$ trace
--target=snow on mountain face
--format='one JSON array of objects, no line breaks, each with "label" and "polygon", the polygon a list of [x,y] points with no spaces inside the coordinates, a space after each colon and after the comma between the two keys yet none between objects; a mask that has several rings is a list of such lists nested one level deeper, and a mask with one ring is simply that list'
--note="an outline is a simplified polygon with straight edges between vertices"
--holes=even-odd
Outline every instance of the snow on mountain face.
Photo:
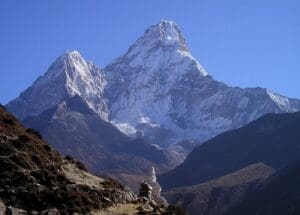
[{"label": "snow on mountain face", "polygon": [[168,123],[169,119],[170,101],[170,89],[174,86],[176,82],[180,81],[185,74],[191,73],[200,77],[204,77],[208,74],[199,63],[191,56],[181,32],[175,22],[162,20],[159,24],[151,26],[129,49],[127,53],[119,58],[109,65],[104,70],[108,84],[106,90],[106,95],[109,101],[111,118],[118,127],[122,129],[125,127],[127,130],[134,131],[131,126],[135,127],[138,124],[146,124],[151,130],[162,127],[164,123],[172,124],[172,122]]},{"label": "snow on mountain face", "polygon": [[103,90],[106,84],[100,69],[91,63],[85,61],[78,51],[68,52],[59,57],[50,67],[44,76],[38,78],[32,85],[15,100],[9,103],[6,107],[20,118],[23,119],[30,115],[35,116],[47,109],[59,103],[63,100],[77,94],[83,98],[88,104],[90,108],[100,115],[103,119],[107,119],[108,115],[107,108],[102,96]]},{"label": "snow on mountain face", "polygon": [[165,147],[172,143],[178,142],[184,139],[195,139],[202,142],[226,130],[239,127],[257,118],[266,113],[275,112],[291,112],[300,110],[300,100],[290,99],[261,88],[249,88],[245,89],[230,87],[223,83],[214,80],[192,56],[187,46],[184,38],[177,24],[171,21],[162,20],[161,22],[148,28],[142,36],[130,47],[126,53],[101,70],[94,65],[85,61],[78,52],[67,53],[56,60],[44,76],[40,78],[18,98],[7,105],[8,109],[22,119],[29,115],[36,115],[77,93],[89,106],[94,111],[104,119],[110,121],[126,134],[141,136]]},{"label": "snow on mountain face", "polygon": [[122,57],[117,60],[125,61],[124,59],[128,60],[129,66],[134,67],[141,67],[146,70],[150,70],[150,72],[155,72],[153,71],[166,68],[169,66],[173,66],[169,70],[174,70],[171,77],[178,75],[183,71],[177,67],[183,64],[188,65],[192,64],[191,66],[197,67],[199,71],[202,75],[207,75],[206,71],[202,68],[200,64],[192,57],[186,45],[185,40],[179,28],[175,22],[162,20],[158,25],[154,25],[147,29],[143,36],[138,39],[129,49],[127,53]]},{"label": "snow on mountain face", "polygon": [[109,102],[110,118],[114,124],[127,134],[141,131],[144,136],[162,145],[166,145],[187,138],[193,138],[202,141],[212,137],[226,130],[238,127],[266,113],[273,112],[288,112],[300,109],[299,101],[293,101],[260,88],[248,89],[233,88],[212,79],[203,68],[192,56],[188,49],[183,36],[175,22],[162,20],[159,24],[151,26],[129,49],[126,54],[117,59],[104,69],[107,82],[105,94]]}]

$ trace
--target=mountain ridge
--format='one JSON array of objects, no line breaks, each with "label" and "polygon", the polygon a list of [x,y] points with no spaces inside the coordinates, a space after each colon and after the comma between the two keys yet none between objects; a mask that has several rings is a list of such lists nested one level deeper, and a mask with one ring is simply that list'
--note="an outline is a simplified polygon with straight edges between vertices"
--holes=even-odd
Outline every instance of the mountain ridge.
[{"label": "mountain ridge", "polygon": [[[160,23],[150,26],[138,40],[130,46],[127,52],[102,69],[84,59],[78,51],[67,52],[55,60],[44,75],[40,77],[16,99],[6,105],[7,109],[24,121],[28,125],[37,129],[46,137],[50,144],[64,154],[71,154],[83,162],[94,171],[115,169],[117,173],[133,174],[140,173],[147,174],[153,165],[160,174],[182,163],[190,151],[188,143],[193,142],[199,144],[227,130],[238,128],[251,121],[269,112],[292,112],[300,109],[300,100],[287,98],[271,92],[263,88],[246,88],[230,87],[221,82],[215,81],[192,55],[189,50],[183,34],[175,22],[163,20]],[[75,96],[79,97],[87,105],[89,110],[86,117],[72,105],[72,109],[67,109],[64,103]],[[50,118],[44,118],[43,114],[49,112],[54,106],[62,109],[56,109],[57,120]],[[117,139],[107,136],[117,134],[116,128],[123,133],[124,137]],[[96,130],[91,123],[97,123]],[[97,129],[103,129],[108,132],[104,133]],[[104,134],[105,142],[99,134]],[[131,162],[123,162],[126,157]],[[109,133],[108,128],[114,131]],[[96,161],[98,157],[102,162]],[[108,139],[113,144],[108,144]],[[122,144],[129,147],[121,147]],[[87,156],[96,160],[88,159]],[[182,143],[187,143],[187,147]]]},{"label": "mountain ridge", "polygon": [[274,174],[275,170],[272,168],[262,163],[256,163],[238,170],[229,174],[198,184],[192,186],[180,187],[168,190],[162,193],[169,202],[176,205],[179,205],[187,210],[188,214],[193,215],[219,215],[223,214],[231,208],[239,204],[247,193],[253,186],[266,180]]},{"label": "mountain ridge", "polygon": [[[123,170],[130,172],[139,172],[147,173],[154,165],[158,170],[159,167],[166,168],[169,161],[168,161],[164,151],[140,139],[133,139],[120,132],[114,125],[101,119],[78,95],[63,101],[56,106],[43,112],[38,117],[30,117],[24,120],[24,124],[35,129],[38,129],[51,144],[55,148],[65,155],[70,154],[87,165],[86,166],[94,172],[98,173],[103,171],[108,172]],[[128,157],[131,161],[124,162]],[[135,168],[139,165],[139,168]]]},{"label": "mountain ridge", "polygon": [[240,128],[225,132],[215,137],[199,146],[190,153],[184,162],[169,172],[158,177],[158,180],[165,189],[196,184],[224,175],[242,168],[251,164],[261,162],[277,170],[282,168],[291,162],[300,158],[299,151],[300,147],[297,141],[299,138],[300,116],[300,112],[295,113],[267,114],[252,122]]},{"label": "mountain ridge", "polygon": [[166,149],[170,144],[180,142],[186,139],[193,139],[201,143],[222,132],[239,127],[267,113],[295,112],[300,109],[300,100],[287,98],[263,88],[245,88],[231,87],[221,82],[215,81],[192,55],[189,50],[183,35],[177,24],[172,21],[163,20],[157,24],[150,26],[138,40],[130,46],[127,52],[102,69],[83,59],[79,52],[75,51],[65,53],[55,61],[44,75],[36,80],[33,85],[26,90],[16,99],[7,104],[6,107],[20,118],[23,119],[29,116],[37,116],[43,111],[76,94],[82,97],[93,111],[103,119],[117,126],[119,130],[128,135],[134,137],[138,133],[149,141],[156,143]]},{"label": "mountain ridge", "polygon": [[241,214],[248,215],[256,214],[273,215],[286,214],[293,215],[297,215],[300,211],[299,184],[298,182],[300,178],[299,169],[300,171],[300,161],[296,160],[283,168],[277,172],[272,176],[268,178],[262,183],[252,187],[250,191],[241,202],[233,207],[227,211],[224,215],[237,215]]}]

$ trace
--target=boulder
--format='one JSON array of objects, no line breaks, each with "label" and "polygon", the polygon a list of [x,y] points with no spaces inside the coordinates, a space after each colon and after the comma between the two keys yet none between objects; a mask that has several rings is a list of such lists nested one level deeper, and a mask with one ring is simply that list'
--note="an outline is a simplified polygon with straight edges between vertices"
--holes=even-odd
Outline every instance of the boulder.
[{"label": "boulder", "polygon": [[1,214],[6,214],[6,207],[4,203],[0,200],[0,214],[3,215]]}]

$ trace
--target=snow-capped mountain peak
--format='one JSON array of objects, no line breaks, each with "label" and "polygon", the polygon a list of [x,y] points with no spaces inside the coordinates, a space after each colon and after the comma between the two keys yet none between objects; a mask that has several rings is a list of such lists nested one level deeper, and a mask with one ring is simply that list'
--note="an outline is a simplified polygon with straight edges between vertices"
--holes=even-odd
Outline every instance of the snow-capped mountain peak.
[{"label": "snow-capped mountain peak", "polygon": [[181,42],[185,43],[184,39],[178,26],[175,22],[166,20],[161,20],[161,21],[159,24],[159,29],[161,37],[161,39],[165,41],[166,40],[168,41],[172,40]]},{"label": "snow-capped mountain peak", "polygon": [[110,120],[125,133],[141,131],[143,135],[152,138],[161,144],[165,141],[169,143],[179,141],[185,138],[189,138],[204,141],[219,133],[229,129],[236,128],[268,112],[286,112],[299,110],[300,106],[299,102],[282,96],[265,92],[265,90],[232,88],[213,79],[193,57],[188,49],[182,32],[175,22],[163,20],[157,24],[150,26],[140,38],[131,46],[127,52],[104,69],[107,82],[106,90],[110,108]]},{"label": "snow-capped mountain peak", "polygon": [[192,70],[196,71],[199,75],[204,76],[208,74],[205,70],[191,54],[187,47],[183,34],[176,23],[172,21],[162,20],[157,24],[150,26],[138,40],[132,45],[130,47],[126,53],[111,63],[107,68],[113,67],[121,62],[126,64],[126,66],[130,66],[133,70],[145,71],[149,71],[148,77],[158,73],[169,73],[166,75],[176,77],[184,75],[187,72]]},{"label": "snow-capped mountain peak", "polygon": [[[112,64],[122,61],[126,60],[131,66],[136,67],[143,67],[144,69],[151,68],[155,71],[159,67],[166,67],[177,65],[181,65],[185,64],[186,66],[191,65],[197,69],[201,75],[205,76],[207,73],[203,67],[193,57],[188,49],[183,35],[180,29],[176,23],[172,21],[162,20],[157,24],[153,25],[148,28],[144,33],[129,49],[125,55],[118,59]],[[187,70],[178,69],[174,68],[173,73],[179,70],[183,72]]]},{"label": "snow-capped mountain peak", "polygon": [[[79,76],[87,81],[88,81],[88,77],[90,73],[90,72],[88,68],[89,66],[87,62],[86,62],[78,51],[66,51],[53,62],[45,74],[38,79],[35,83],[36,84],[41,85],[45,84],[49,81],[59,78],[59,80],[61,76],[68,76],[69,78],[73,77],[74,78]],[[67,81],[64,79],[60,81]]]},{"label": "snow-capped mountain peak", "polygon": [[66,52],[61,55],[58,59],[65,60],[75,60],[79,61],[83,60],[83,58],[79,51],[75,50],[72,51],[68,50]]},{"label": "snow-capped mountain peak", "polygon": [[162,20],[157,24],[153,25],[148,28],[145,32],[137,41],[135,45],[141,44],[143,47],[148,46],[150,49],[155,47],[156,46],[167,46],[182,50],[180,51],[184,51],[188,52],[188,49],[183,36],[177,24],[172,21]]},{"label": "snow-capped mountain peak", "polygon": [[22,105],[23,109],[16,111],[14,111],[17,116],[22,119],[27,116],[30,115],[36,116],[45,110],[57,104],[65,99],[78,94],[83,100],[87,102],[91,109],[93,110],[105,119],[108,117],[105,103],[103,102],[102,95],[104,87],[106,83],[100,69],[93,64],[85,61],[78,51],[67,51],[55,60],[44,75],[40,77],[34,82],[32,86],[22,93],[19,98],[8,104],[8,107],[13,107],[14,110],[15,105]]}]

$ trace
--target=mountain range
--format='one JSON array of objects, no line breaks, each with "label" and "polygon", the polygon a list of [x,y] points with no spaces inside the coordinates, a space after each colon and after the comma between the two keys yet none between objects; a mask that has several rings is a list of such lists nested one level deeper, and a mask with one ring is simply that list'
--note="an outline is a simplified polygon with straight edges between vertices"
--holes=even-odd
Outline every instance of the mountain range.
[{"label": "mountain range", "polygon": [[[137,200],[132,193],[113,180],[109,181],[110,190],[103,186],[104,174],[119,179],[137,192],[141,181],[151,181],[154,188],[153,195],[164,200],[160,195],[162,185],[162,192],[170,202],[184,207],[192,214],[205,215],[238,214],[270,214],[286,212],[287,207],[291,215],[298,214],[298,194],[291,187],[296,187],[299,153],[300,100],[289,98],[259,87],[247,88],[231,87],[214,79],[192,55],[181,31],[176,23],[172,21],[162,20],[157,24],[150,26],[129,48],[124,54],[102,68],[84,59],[78,51],[67,52],[57,58],[45,73],[15,99],[0,109],[0,138],[2,150],[0,155],[1,183],[6,186],[9,180],[15,180],[11,190],[0,188],[0,211],[3,204],[8,205],[20,206],[26,210],[36,210],[41,211],[54,206],[65,213],[74,212],[83,212],[112,206],[103,202],[107,195],[116,199],[116,205],[121,201],[132,204]],[[69,189],[81,198],[66,203],[62,197],[68,194],[65,189]],[[25,194],[40,185],[47,191],[24,198]],[[88,173],[83,165],[66,155],[71,155],[82,162],[92,172],[103,177],[97,177]],[[40,202],[47,194],[52,198],[50,207]],[[26,129],[12,116],[6,112],[5,108],[12,113],[31,129]],[[67,157],[63,158],[46,144],[42,136],[48,141],[51,146]],[[123,194],[127,199],[114,197],[112,191]],[[59,186],[59,196],[51,192]],[[86,177],[83,188],[79,177]],[[273,190],[283,193],[275,198]],[[95,205],[90,199],[95,199],[102,205]],[[44,205],[39,208],[33,207],[35,203]],[[19,195],[12,199],[14,191]],[[88,201],[87,208],[82,203]],[[67,208],[62,203],[71,204]],[[95,186],[90,188],[88,182]],[[55,167],[50,165],[53,160]],[[268,202],[265,206],[261,201]]]},{"label": "mountain range", "polygon": [[191,54],[181,31],[175,22],[163,20],[157,24],[149,27],[141,37],[129,47],[128,51],[102,69],[84,59],[78,51],[68,52],[59,57],[50,67],[46,73],[38,79],[16,99],[8,103],[6,107],[18,117],[23,120],[30,116],[37,116],[46,110],[75,95],[79,95],[88,105],[92,110],[104,120],[113,124],[122,132],[133,137],[138,135],[164,148],[186,139],[191,139],[202,142],[224,131],[239,127],[267,113],[295,112],[300,109],[300,101],[296,99],[290,99],[263,88],[246,88],[230,87],[213,79]]}]

